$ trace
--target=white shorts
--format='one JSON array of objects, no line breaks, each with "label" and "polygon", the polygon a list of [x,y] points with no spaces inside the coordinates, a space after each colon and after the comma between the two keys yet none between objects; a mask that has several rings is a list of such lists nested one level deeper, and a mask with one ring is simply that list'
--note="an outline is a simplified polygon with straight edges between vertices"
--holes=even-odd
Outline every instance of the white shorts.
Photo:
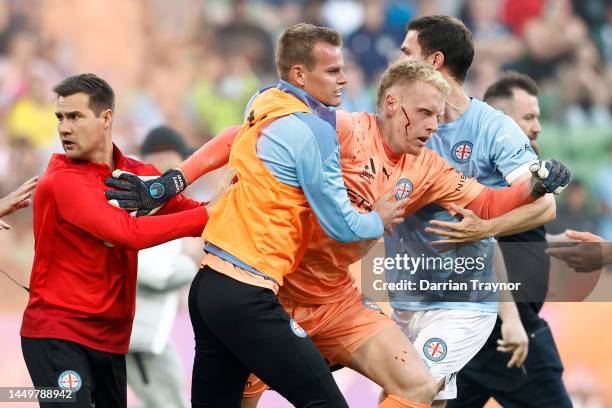
[{"label": "white shorts", "polygon": [[411,341],[436,381],[445,380],[445,387],[436,395],[435,400],[442,400],[453,399],[457,397],[456,375],[477,353],[482,347],[492,332],[496,321],[497,313],[468,310],[440,309],[418,311],[410,311],[394,310],[392,317]]}]

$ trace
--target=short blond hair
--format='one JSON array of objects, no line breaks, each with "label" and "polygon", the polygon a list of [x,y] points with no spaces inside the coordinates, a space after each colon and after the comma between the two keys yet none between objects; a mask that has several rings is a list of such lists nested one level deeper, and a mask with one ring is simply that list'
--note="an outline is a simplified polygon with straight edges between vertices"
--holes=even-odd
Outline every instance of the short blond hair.
[{"label": "short blond hair", "polygon": [[276,64],[279,77],[284,80],[288,79],[290,69],[295,65],[302,64],[309,70],[313,69],[316,63],[314,53],[314,47],[317,42],[324,42],[339,47],[343,44],[340,34],[335,29],[324,27],[320,27],[305,23],[300,23],[292,26],[285,31],[279,39],[276,49]]},{"label": "short blond hair", "polygon": [[440,73],[431,66],[424,63],[412,60],[401,60],[390,64],[381,77],[377,93],[377,108],[380,108],[388,89],[397,84],[408,85],[421,81],[432,85],[440,91],[443,95],[447,96],[450,92],[450,86]]}]

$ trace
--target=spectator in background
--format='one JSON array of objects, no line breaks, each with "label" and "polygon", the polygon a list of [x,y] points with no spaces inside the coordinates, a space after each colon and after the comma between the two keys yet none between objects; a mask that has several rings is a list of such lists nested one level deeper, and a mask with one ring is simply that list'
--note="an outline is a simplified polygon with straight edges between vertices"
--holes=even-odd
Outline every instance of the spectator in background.
[{"label": "spectator in background", "polygon": [[603,238],[608,241],[612,241],[612,183],[609,181],[612,180],[612,142],[610,142],[607,149],[609,158],[608,163],[600,172],[596,179],[595,189],[597,197],[599,201],[599,210],[601,214],[598,231]]},{"label": "spectator in background", "polygon": [[52,96],[47,90],[45,81],[38,77],[34,77],[29,80],[29,88],[23,96],[18,99],[8,112],[7,123],[7,128],[10,138],[15,139],[27,139],[35,148],[44,148],[49,146],[52,141],[55,141],[56,133],[56,120],[54,116],[54,107],[51,102]]},{"label": "spectator in background", "polygon": [[302,20],[307,23],[312,24],[316,26],[324,26],[323,15],[322,9],[324,1],[322,0],[305,0],[303,6],[303,10],[302,14],[303,18]]},{"label": "spectator in background", "polygon": [[604,62],[608,64],[609,72],[612,65],[612,1],[609,1],[604,13],[605,13],[606,19],[596,33],[596,38],[599,46],[602,51]]},{"label": "spectator in background", "polygon": [[37,78],[44,79],[44,89],[49,89],[51,84],[59,79],[59,73],[55,67],[40,56],[39,39],[36,35],[28,31],[18,31],[12,35],[9,41],[9,50],[8,54],[0,58],[0,114],[5,114],[18,99],[27,94],[30,87],[32,78]]},{"label": "spectator in background", "polygon": [[374,94],[365,79],[365,74],[362,68],[354,62],[346,58],[345,73],[350,80],[342,91],[342,102],[341,109],[352,112],[366,112],[375,113],[374,99],[375,101]]},{"label": "spectator in background", "polygon": [[464,4],[464,12],[466,25],[473,35],[475,51],[475,63],[478,64],[481,59],[491,60],[500,65],[505,65],[521,57],[524,52],[524,46],[519,39],[512,34],[509,28],[498,20],[500,2],[497,0],[467,0]]},{"label": "spectator in background", "polygon": [[543,11],[541,14],[527,21],[524,26],[523,37],[527,50],[527,58],[525,62],[525,73],[537,81],[553,77],[556,71],[556,65],[562,62],[570,60],[576,51],[590,41],[588,29],[582,20],[575,15],[572,7],[571,0],[546,0]]},{"label": "spectator in background", "polygon": [[466,78],[466,87],[469,91],[470,96],[482,99],[488,86],[496,80],[501,74],[501,67],[498,61],[494,57],[491,56],[487,57],[476,57],[475,61]]},{"label": "spectator in background", "polygon": [[[139,252],[138,259],[136,310],[126,363],[127,381],[146,408],[179,408],[186,407],[183,370],[178,352],[174,343],[170,338],[179,302],[180,289],[191,282],[198,269],[194,261],[182,251],[182,240],[175,240]],[[192,152],[186,145],[181,135],[172,129],[163,126],[154,129],[148,134],[140,149],[144,161],[153,165],[162,172],[175,168]]]},{"label": "spectator in background", "polygon": [[[10,214],[22,208],[28,207],[32,202],[31,198],[33,191],[37,184],[38,176],[35,176],[25,182],[16,190],[7,195],[7,196],[0,199],[0,217]],[[0,219],[0,229],[10,229],[10,225]]]},{"label": "spectator in background", "polygon": [[387,28],[385,24],[385,6],[383,0],[364,0],[363,5],[363,25],[350,35],[349,35],[345,43],[347,48],[351,51],[356,63],[362,67],[365,73],[367,82],[370,82],[376,79],[379,73],[385,69],[390,61],[396,56],[401,40],[398,40]]},{"label": "spectator in background", "polygon": [[547,0],[502,0],[501,13],[501,20],[506,26],[510,27],[513,33],[521,38],[524,33],[525,24],[532,19],[538,17],[542,14],[545,4]]},{"label": "spectator in background", "polygon": [[138,149],[148,131],[165,123],[172,123],[176,129],[186,135],[192,135],[198,133],[198,121],[192,119],[195,115],[189,93],[192,87],[193,79],[189,68],[186,64],[183,52],[173,52],[167,55],[160,55],[147,66],[143,68],[140,85],[133,92],[129,99],[130,107],[130,124],[131,131],[123,135],[122,146],[128,146],[133,149]]},{"label": "spectator in background", "polygon": [[[9,155],[10,171],[14,174],[32,175],[41,173],[44,169],[44,164],[40,162],[42,154],[28,139],[18,139],[10,143]],[[17,181],[9,178],[3,187],[11,190],[17,188]]]},{"label": "spectator in background", "polygon": [[27,25],[27,20],[25,15],[14,13],[12,2],[9,0],[0,0],[0,54],[6,54],[8,50],[8,44],[14,32],[24,29]]},{"label": "spectator in background", "polygon": [[[596,41],[602,55],[604,64],[605,64],[604,71],[605,79],[606,83],[604,87],[605,89],[612,90],[612,1],[607,1],[607,5],[604,11],[605,18],[604,22],[600,25],[595,34]],[[611,99],[609,107],[612,112],[612,101]]]},{"label": "spectator in background", "polygon": [[565,192],[564,202],[560,204],[557,209],[557,217],[547,227],[548,232],[552,234],[558,234],[563,232],[567,229],[571,229],[585,231],[595,231],[597,226],[596,218],[588,206],[588,194],[584,183],[578,179],[574,179]]},{"label": "spectator in background", "polygon": [[582,0],[572,0],[572,6],[576,13],[592,31],[597,31],[606,20],[606,9],[610,6],[612,6],[612,2],[608,0],[590,0],[586,1]]},{"label": "spectator in background", "polygon": [[582,46],[576,49],[569,60],[564,62],[559,66],[558,77],[562,86],[560,87],[565,108],[563,120],[571,126],[587,126],[591,125],[606,126],[612,122],[609,107],[611,100],[610,88],[603,86],[605,80],[602,62],[597,48],[591,40],[586,40]]},{"label": "spectator in background", "polygon": [[250,60],[246,55],[241,53],[225,56],[220,53],[211,50],[201,56],[200,70],[192,87],[191,98],[197,117],[201,122],[200,126],[205,128],[213,135],[219,133],[228,127],[243,121],[244,108],[252,95],[258,88],[260,84],[258,77],[253,72]]},{"label": "spectator in background", "polygon": [[274,61],[273,40],[268,32],[255,22],[250,20],[248,13],[248,2],[245,0],[231,0],[231,13],[230,22],[216,29],[216,37],[218,41],[218,50],[231,61],[231,56],[237,54],[242,54],[247,58],[251,66],[258,75],[271,76],[275,76]]},{"label": "spectator in background", "polygon": [[[402,41],[406,31],[406,22],[412,20],[415,16],[416,11],[414,1],[398,0],[386,0],[385,27],[400,41]],[[449,4],[456,3],[456,1],[445,1],[444,4]],[[453,12],[446,12],[444,14],[456,15]]]}]

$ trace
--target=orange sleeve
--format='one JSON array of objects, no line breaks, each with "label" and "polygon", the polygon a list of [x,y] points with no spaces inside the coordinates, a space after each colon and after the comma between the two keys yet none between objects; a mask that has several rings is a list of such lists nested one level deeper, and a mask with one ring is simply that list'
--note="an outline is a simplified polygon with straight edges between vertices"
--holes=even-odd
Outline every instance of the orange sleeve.
[{"label": "orange sleeve", "polygon": [[182,163],[178,166],[190,184],[205,174],[224,165],[228,162],[233,142],[237,135],[241,127],[239,126],[233,126],[224,130],[211,140],[205,144]]},{"label": "orange sleeve", "polygon": [[471,210],[480,217],[486,219],[494,218],[506,213],[520,206],[534,201],[537,197],[530,194],[531,190],[530,179],[527,179],[520,183],[503,189],[486,188],[472,201],[465,207]]},{"label": "orange sleeve", "polygon": [[[430,185],[426,196],[429,202],[434,202],[446,208],[452,203],[464,207],[478,196],[485,187],[472,178],[469,178],[456,170],[451,166],[440,156],[436,153],[430,150],[426,150],[421,154],[429,154],[431,163],[422,170],[427,172],[426,180]],[[453,213],[450,209],[448,210]]]}]

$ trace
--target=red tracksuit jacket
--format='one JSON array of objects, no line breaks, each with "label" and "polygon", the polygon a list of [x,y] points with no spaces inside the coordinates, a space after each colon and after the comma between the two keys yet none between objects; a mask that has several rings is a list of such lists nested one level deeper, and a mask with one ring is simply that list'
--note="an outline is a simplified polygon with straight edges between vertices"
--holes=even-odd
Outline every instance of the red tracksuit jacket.
[{"label": "red tracksuit jacket", "polygon": [[[134,218],[123,210],[110,206],[104,196],[104,180],[111,175],[111,169],[105,164],[72,161],[63,154],[56,154],[52,158],[36,189],[33,208],[34,214],[35,254],[30,281],[30,298],[23,317],[21,335],[30,338],[51,338],[68,340],[96,350],[113,353],[127,353],[134,314],[138,250],[182,237],[200,236],[207,220],[207,213],[202,204],[179,195],[168,202],[157,216]],[[115,168],[141,175],[159,175],[153,166],[125,157],[114,147]]]}]

